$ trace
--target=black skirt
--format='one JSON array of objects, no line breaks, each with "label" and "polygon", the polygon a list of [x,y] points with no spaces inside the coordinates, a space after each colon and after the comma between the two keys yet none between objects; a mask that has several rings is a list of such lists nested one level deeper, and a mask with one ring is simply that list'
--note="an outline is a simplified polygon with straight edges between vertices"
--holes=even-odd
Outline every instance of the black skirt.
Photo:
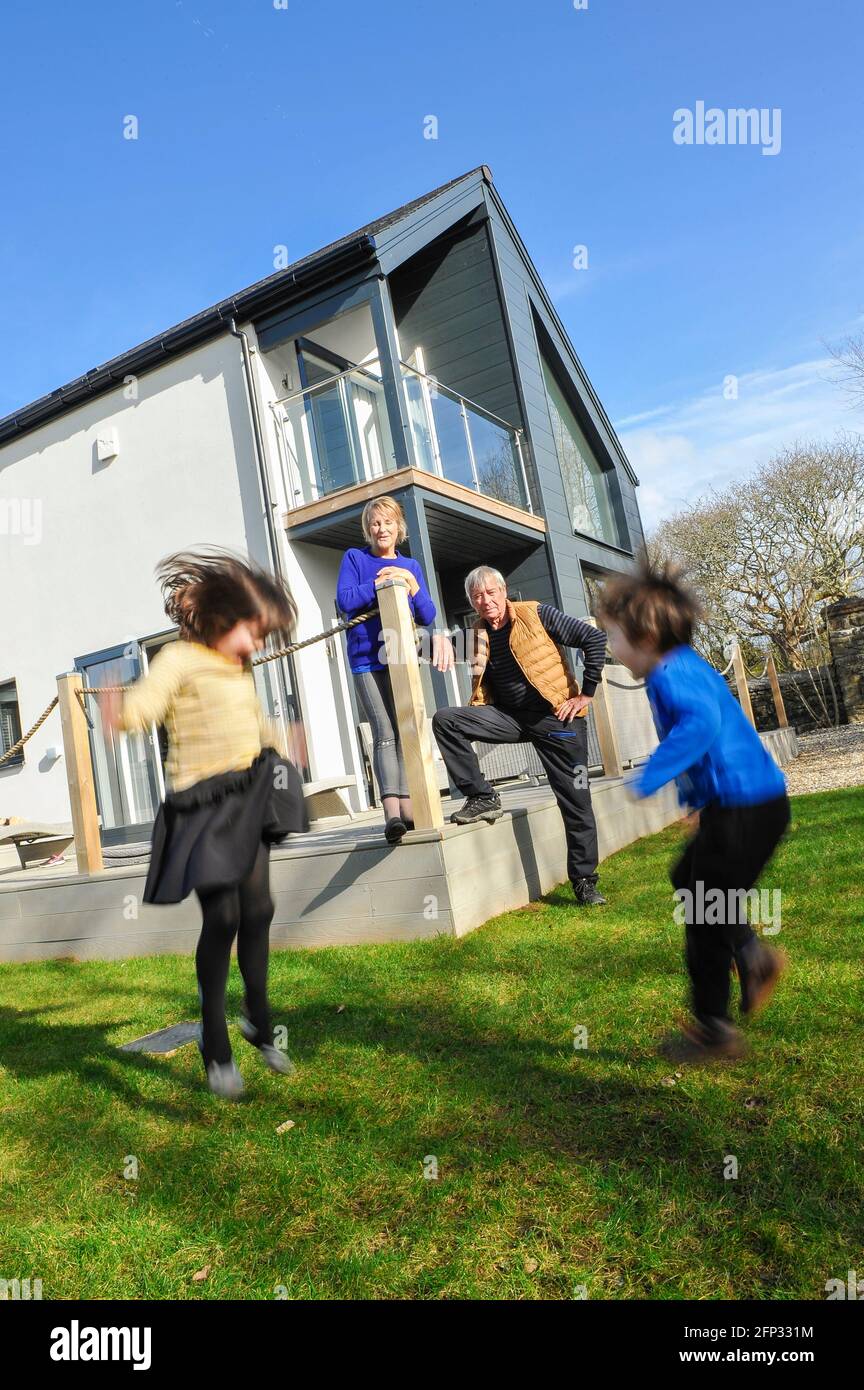
[{"label": "black skirt", "polygon": [[264,748],[248,768],[208,777],[181,791],[168,793],[155,818],[150,863],[143,896],[145,903],[166,904],[182,902],[193,890],[207,891],[235,885],[248,876],[254,865],[260,844],[277,844],[289,834],[308,830],[309,824],[301,778],[294,767],[273,748]]}]

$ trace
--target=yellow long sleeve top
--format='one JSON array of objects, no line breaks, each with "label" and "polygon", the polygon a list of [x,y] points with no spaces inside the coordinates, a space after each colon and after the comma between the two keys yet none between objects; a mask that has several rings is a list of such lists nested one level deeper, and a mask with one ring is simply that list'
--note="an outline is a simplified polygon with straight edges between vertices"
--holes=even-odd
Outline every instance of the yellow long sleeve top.
[{"label": "yellow long sleeve top", "polygon": [[177,639],[166,644],[155,654],[148,674],[136,682],[124,696],[119,727],[127,731],[146,730],[153,723],[165,725],[170,740],[166,772],[171,791],[179,791],[209,776],[248,768],[264,746],[273,746],[284,756],[289,756],[280,724],[263,713],[251,670],[203,644]]}]

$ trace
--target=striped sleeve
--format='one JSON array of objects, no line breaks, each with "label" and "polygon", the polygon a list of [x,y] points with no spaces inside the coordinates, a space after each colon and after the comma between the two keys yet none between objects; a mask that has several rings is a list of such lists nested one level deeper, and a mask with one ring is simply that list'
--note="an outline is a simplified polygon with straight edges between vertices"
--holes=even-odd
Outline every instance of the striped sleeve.
[{"label": "striped sleeve", "polygon": [[538,615],[545,629],[552,639],[561,645],[582,650],[584,665],[584,671],[581,689],[583,694],[592,696],[601,680],[606,653],[607,641],[606,632],[579,618],[570,617],[550,604],[539,604]]}]

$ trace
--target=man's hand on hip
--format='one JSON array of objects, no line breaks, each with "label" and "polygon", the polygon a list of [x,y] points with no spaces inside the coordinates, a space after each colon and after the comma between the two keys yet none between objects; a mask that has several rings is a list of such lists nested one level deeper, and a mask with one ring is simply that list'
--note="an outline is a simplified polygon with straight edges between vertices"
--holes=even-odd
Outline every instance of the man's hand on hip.
[{"label": "man's hand on hip", "polygon": [[589,706],[592,697],[581,694],[567,700],[555,710],[556,717],[563,722],[570,722]]}]

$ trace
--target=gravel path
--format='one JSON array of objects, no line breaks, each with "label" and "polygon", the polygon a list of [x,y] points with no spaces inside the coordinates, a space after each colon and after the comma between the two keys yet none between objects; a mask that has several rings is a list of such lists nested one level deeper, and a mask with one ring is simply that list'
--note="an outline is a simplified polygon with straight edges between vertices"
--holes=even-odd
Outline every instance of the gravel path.
[{"label": "gravel path", "polygon": [[832,790],[850,786],[864,785],[864,724],[852,724],[798,735],[799,753],[784,769],[787,778],[789,795],[795,795]]}]

